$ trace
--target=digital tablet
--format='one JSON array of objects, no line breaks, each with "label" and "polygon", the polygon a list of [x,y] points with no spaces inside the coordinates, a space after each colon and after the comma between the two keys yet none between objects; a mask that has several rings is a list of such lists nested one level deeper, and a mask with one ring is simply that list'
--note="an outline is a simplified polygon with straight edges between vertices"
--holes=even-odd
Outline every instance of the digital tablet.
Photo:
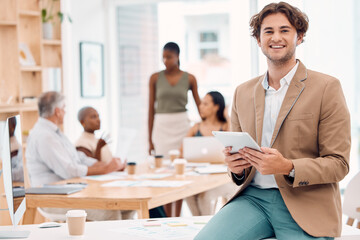
[{"label": "digital tablet", "polygon": [[239,151],[241,149],[245,147],[251,148],[256,150],[261,151],[260,147],[259,146],[253,138],[246,132],[236,132],[216,131],[212,131],[212,132],[216,139],[218,139],[224,146],[225,147],[231,146],[232,148],[231,152],[229,153],[235,153]]}]

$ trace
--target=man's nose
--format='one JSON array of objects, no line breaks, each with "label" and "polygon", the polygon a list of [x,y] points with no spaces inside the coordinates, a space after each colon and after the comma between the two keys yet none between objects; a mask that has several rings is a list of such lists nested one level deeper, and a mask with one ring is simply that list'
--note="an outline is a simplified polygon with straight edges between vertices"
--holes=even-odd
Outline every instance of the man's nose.
[{"label": "man's nose", "polygon": [[281,40],[281,34],[278,32],[274,32],[274,34],[272,36],[272,41],[277,42]]}]

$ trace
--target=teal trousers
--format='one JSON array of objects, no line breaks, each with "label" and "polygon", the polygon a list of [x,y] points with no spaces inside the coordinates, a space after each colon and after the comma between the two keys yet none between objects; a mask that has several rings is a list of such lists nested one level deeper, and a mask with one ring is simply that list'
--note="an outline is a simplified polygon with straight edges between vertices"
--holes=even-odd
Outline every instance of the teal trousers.
[{"label": "teal trousers", "polygon": [[303,240],[316,239],[321,240],[330,239],[335,239],[331,237],[322,237],[318,238],[310,236],[299,227],[290,214],[286,206],[278,189],[260,189],[249,185],[240,196],[233,200],[219,211],[204,227],[194,239],[199,240],[255,240],[274,237],[279,240]]}]

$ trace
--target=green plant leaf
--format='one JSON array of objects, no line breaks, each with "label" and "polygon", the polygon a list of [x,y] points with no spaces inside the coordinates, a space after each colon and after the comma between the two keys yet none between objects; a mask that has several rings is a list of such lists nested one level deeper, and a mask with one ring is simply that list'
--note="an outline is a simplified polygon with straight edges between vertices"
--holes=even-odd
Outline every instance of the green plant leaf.
[{"label": "green plant leaf", "polygon": [[42,21],[43,23],[47,22],[46,16],[47,14],[47,10],[46,9],[42,9],[41,12]]},{"label": "green plant leaf", "polygon": [[59,11],[58,13],[57,11],[57,14],[59,18],[61,23],[62,23],[64,15],[63,13]]}]

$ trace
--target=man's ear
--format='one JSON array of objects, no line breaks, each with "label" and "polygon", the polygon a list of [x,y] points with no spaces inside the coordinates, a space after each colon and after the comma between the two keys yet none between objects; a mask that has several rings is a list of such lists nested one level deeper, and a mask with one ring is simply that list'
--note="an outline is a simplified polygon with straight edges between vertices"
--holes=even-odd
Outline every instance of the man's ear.
[{"label": "man's ear", "polygon": [[261,47],[260,36],[255,38],[257,39],[256,40],[259,47]]},{"label": "man's ear", "polygon": [[60,111],[61,110],[57,107],[56,106],[54,112],[55,116],[59,116]]},{"label": "man's ear", "polygon": [[299,33],[301,34],[298,34],[297,39],[296,46],[300,45],[303,41],[304,34],[303,33]]}]

